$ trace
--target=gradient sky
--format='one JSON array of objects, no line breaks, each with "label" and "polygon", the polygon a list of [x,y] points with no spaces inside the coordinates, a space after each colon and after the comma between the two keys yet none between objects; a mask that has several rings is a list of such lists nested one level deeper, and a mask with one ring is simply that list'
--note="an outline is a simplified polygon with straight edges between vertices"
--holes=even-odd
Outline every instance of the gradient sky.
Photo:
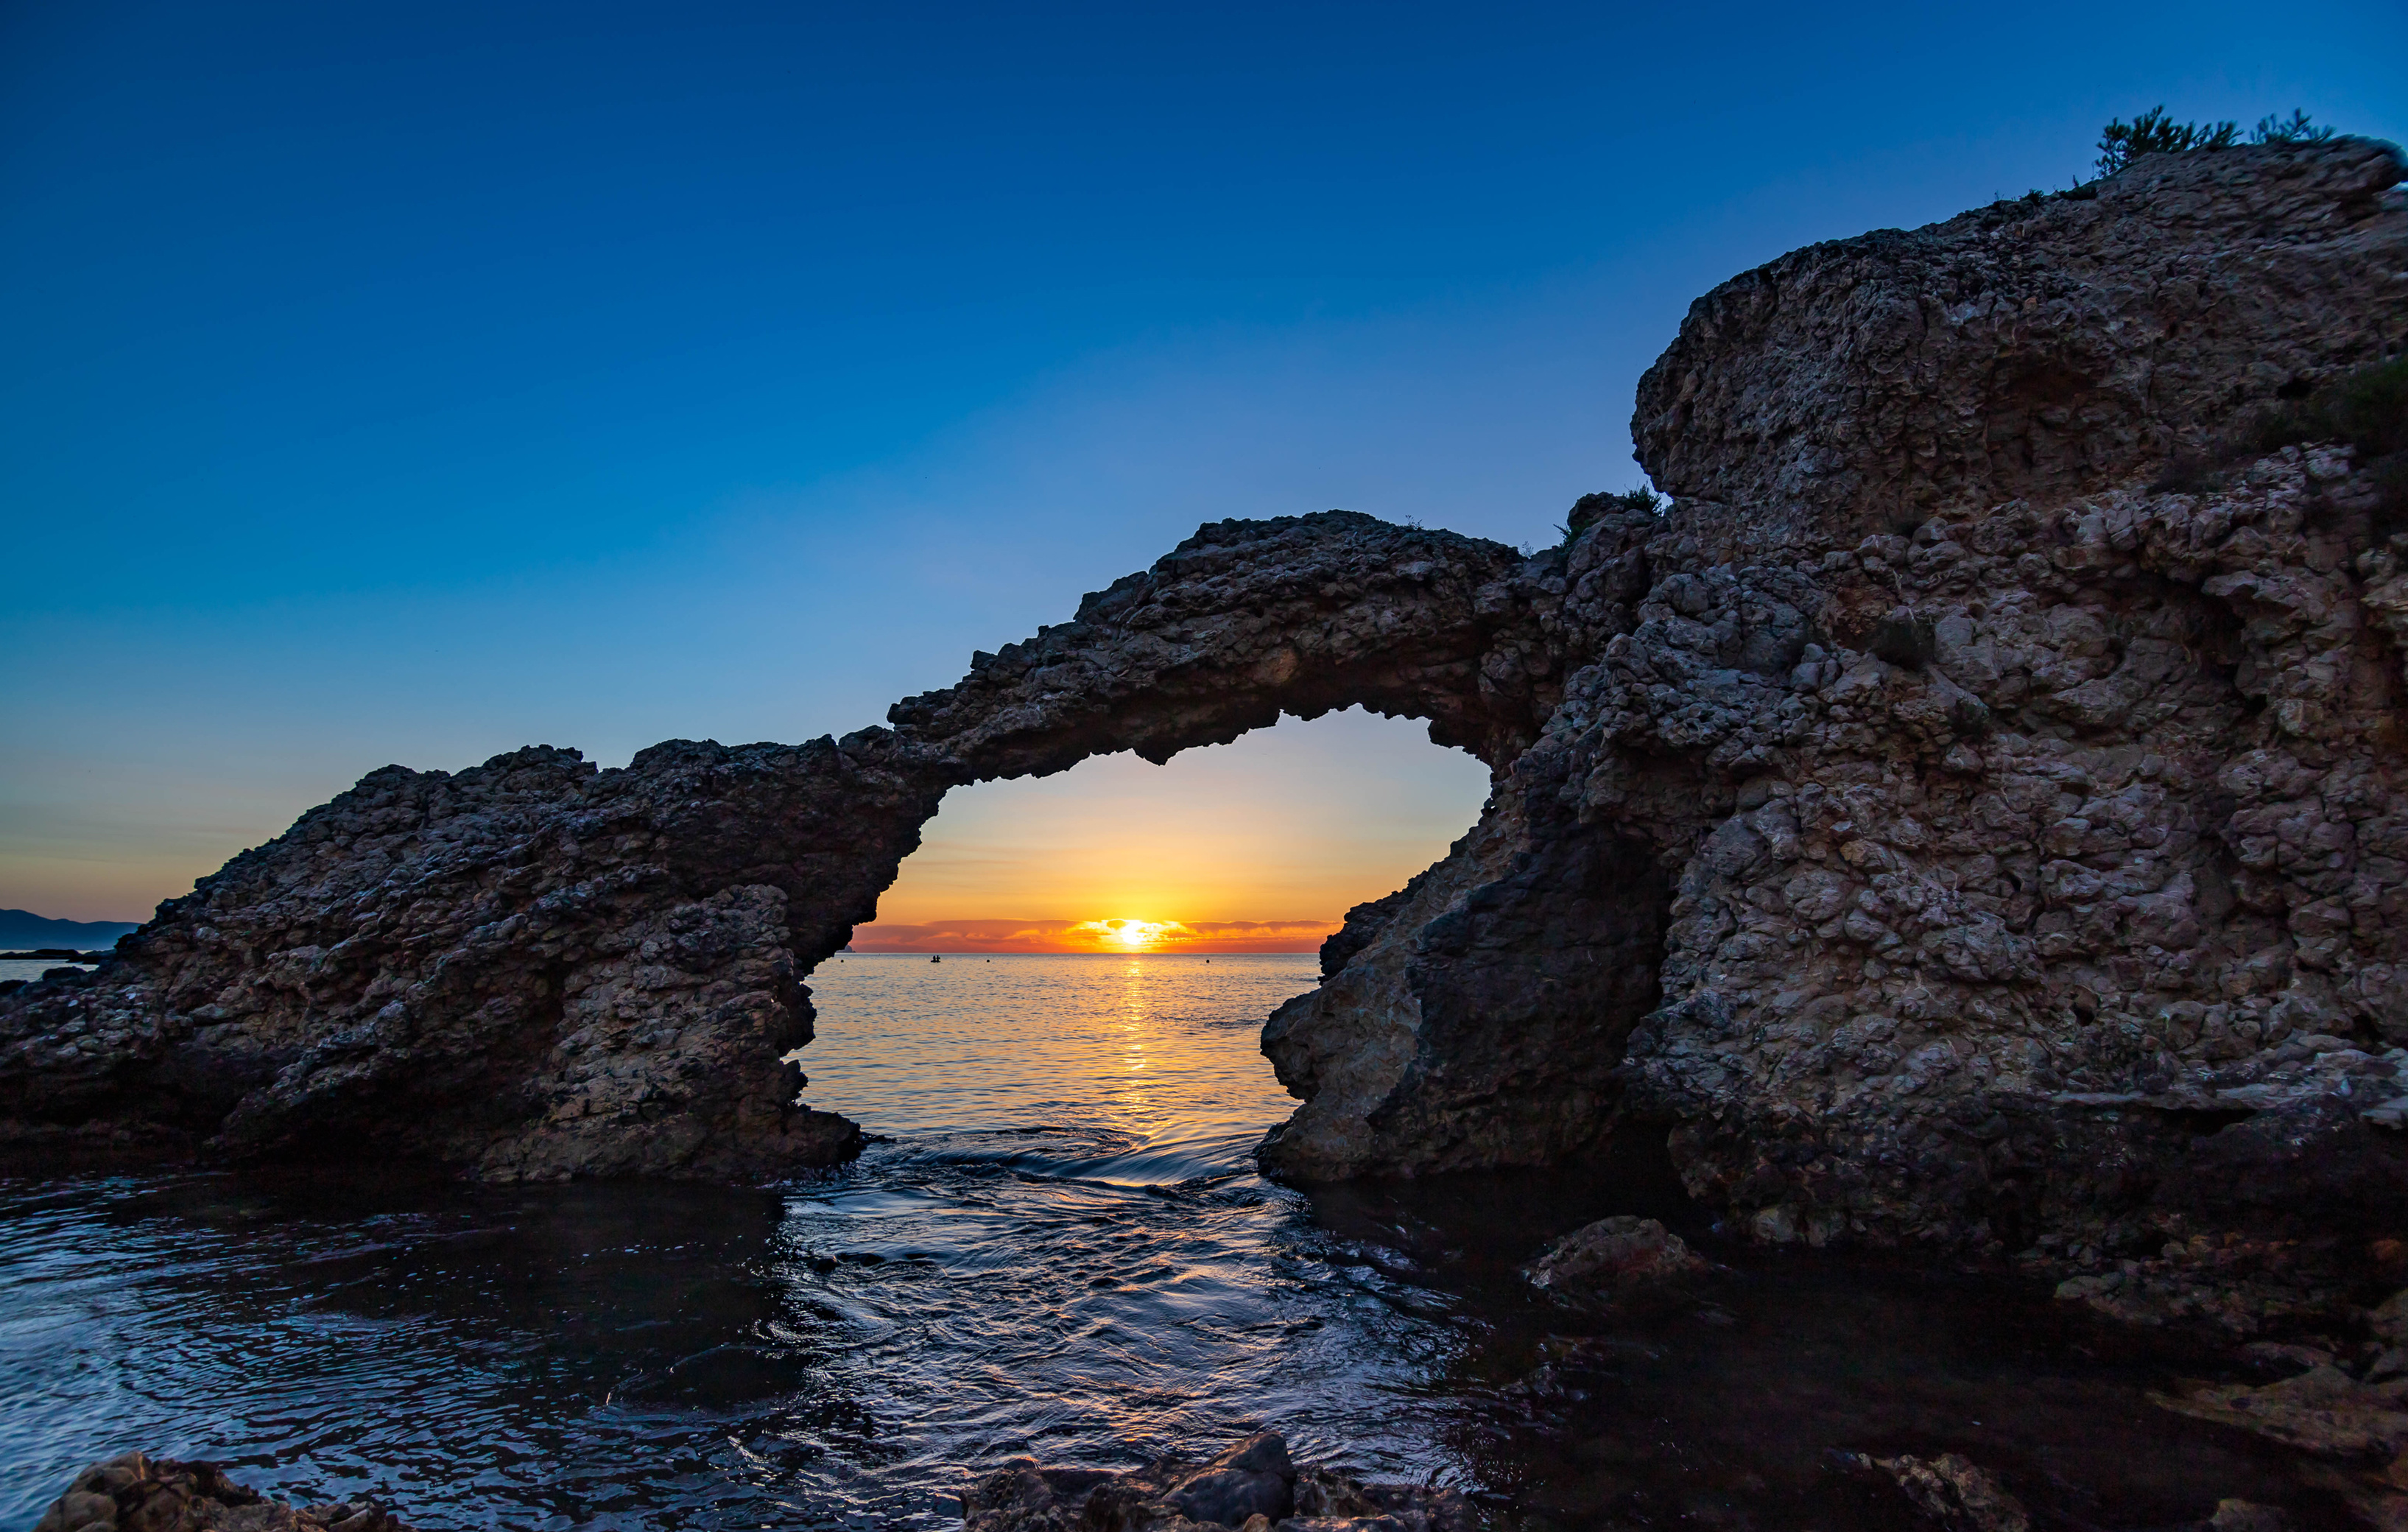
[{"label": "gradient sky", "polygon": [[[861,726],[1161,552],[1204,520],[1345,507],[1521,542],[1541,540],[1579,493],[1636,483],[1626,429],[1632,385],[1698,293],[1802,242],[1928,221],[2086,171],[2099,123],[2163,101],[2181,118],[2290,110],[2396,140],[2408,132],[2408,7],[2381,3],[2223,6],[1020,6],[27,3],[0,7],[0,514],[10,572],[0,650],[0,906],[128,920],[379,764],[453,768],[529,741],[578,746],[608,765],[663,737],[794,739]],[[1478,768],[1360,716],[1280,730],[1158,768],[1122,759],[956,796],[881,922],[1326,921],[1438,854],[1478,809]]]}]

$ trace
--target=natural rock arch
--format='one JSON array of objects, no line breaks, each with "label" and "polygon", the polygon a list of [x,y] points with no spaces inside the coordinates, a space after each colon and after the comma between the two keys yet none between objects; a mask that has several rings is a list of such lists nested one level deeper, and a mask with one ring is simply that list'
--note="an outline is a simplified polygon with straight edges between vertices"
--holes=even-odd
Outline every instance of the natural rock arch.
[{"label": "natural rock arch", "polygon": [[1085,599],[1073,621],[975,661],[961,684],[896,705],[895,725],[795,747],[670,741],[605,772],[568,751],[532,747],[456,774],[386,767],[171,902],[97,974],[36,985],[0,1009],[0,1119],[16,1143],[423,1157],[501,1179],[588,1174],[751,1175],[846,1155],[859,1138],[840,1118],[794,1110],[797,1071],[779,1060],[811,1036],[805,976],[868,918],[949,785],[1063,769],[1090,755],[1131,749],[1155,761],[1275,722],[1354,705],[1430,719],[1433,737],[1502,766],[1536,737],[1570,670],[1560,554],[1531,559],[1494,542],[1331,513],[1206,527],[1152,568]]},{"label": "natural rock arch", "polygon": [[2252,420],[2408,344],[2408,218],[2397,150],[2345,139],[2145,158],[2097,186],[1800,251],[1701,298],[1640,390],[1633,437],[1670,512],[1602,515],[1542,554],[1341,514],[1220,524],[876,730],[798,747],[668,743],[609,773],[540,749],[452,776],[384,770],[170,904],[100,972],[0,996],[0,1120],[18,1141],[423,1153],[490,1176],[761,1173],[847,1152],[850,1124],[796,1111],[781,1055],[810,1034],[801,977],[866,918],[947,787],[1129,748],[1153,758],[1349,703],[1423,718],[1496,773],[1480,825],[1405,891],[1359,908],[1324,953],[1326,982],[1273,1017],[1264,1046],[1305,1106],[1263,1149],[1268,1168],[1300,1178],[1543,1162],[1595,1148],[1631,1122],[1659,1132],[1684,1182],[1761,1238],[1926,1243],[2075,1273],[2104,1251],[2166,1263],[2116,1289],[2128,1307],[2236,1283],[2220,1252],[2304,1252],[2348,1277],[2326,1234],[2408,1217],[2408,773],[2400,746],[2408,564],[2401,471],[2344,441],[2268,442]]},{"label": "natural rock arch", "polygon": [[1535,560],[1498,543],[1333,511],[1301,517],[1208,524],[1153,566],[1084,599],[1072,621],[972,660],[970,675],[952,688],[902,700],[888,714],[902,747],[924,751],[959,782],[1056,772],[1091,756],[1128,750],[1158,763],[1185,749],[1229,741],[1286,713],[1308,719],[1356,704],[1387,715],[1427,719],[1436,743],[1465,748],[1498,771],[1533,742],[1560,694],[1576,643],[1555,615],[1563,592],[1558,560]]}]

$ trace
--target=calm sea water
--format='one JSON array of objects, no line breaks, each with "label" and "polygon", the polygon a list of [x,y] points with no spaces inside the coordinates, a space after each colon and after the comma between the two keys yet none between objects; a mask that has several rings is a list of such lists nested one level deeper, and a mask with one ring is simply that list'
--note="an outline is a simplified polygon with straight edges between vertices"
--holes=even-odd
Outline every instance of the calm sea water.
[{"label": "calm sea water", "polygon": [[[2010,1288],[1824,1257],[1757,1255],[1718,1242],[1641,1163],[1580,1175],[1481,1176],[1302,1194],[1261,1181],[1246,1152],[1291,1106],[1255,1049],[1262,1016],[1313,981],[1310,956],[844,958],[814,974],[821,1038],[804,1052],[812,1105],[848,1112],[882,1138],[854,1166],[770,1190],[602,1184],[508,1190],[323,1176],[146,1175],[0,1182],[0,1528],[29,1525],[77,1466],[127,1447],[227,1461],[248,1482],[297,1494],[376,1495],[424,1527],[934,1528],[959,1525],[950,1494],[967,1473],[1015,1453],[1110,1465],[1272,1424],[1304,1453],[1466,1487],[1501,1526],[1909,1526],[1899,1502],[1835,1468],[1835,1451],[1961,1451],[2006,1475],[2053,1525],[2160,1527],[2204,1516],[2223,1495],[2289,1503],[2311,1527],[2346,1523],[2253,1443],[2151,1409],[2142,1396],[2176,1363]],[[1698,1303],[1608,1324],[1538,1302],[1512,1272],[1555,1234],[1616,1210],[1667,1214],[1732,1267]]]},{"label": "calm sea water", "polygon": [[0,982],[11,980],[32,981],[39,978],[41,974],[54,967],[66,966],[88,968],[94,966],[54,959],[0,959]]}]

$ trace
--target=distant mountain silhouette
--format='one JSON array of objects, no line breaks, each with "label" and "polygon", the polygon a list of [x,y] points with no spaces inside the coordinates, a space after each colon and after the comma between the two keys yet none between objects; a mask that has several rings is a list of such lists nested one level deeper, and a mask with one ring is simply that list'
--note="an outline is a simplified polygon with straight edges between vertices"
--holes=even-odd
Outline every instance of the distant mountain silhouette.
[{"label": "distant mountain silhouette", "polygon": [[22,909],[0,909],[0,949],[65,947],[91,950],[111,947],[120,937],[139,928],[136,923],[111,922],[79,922],[43,917]]}]

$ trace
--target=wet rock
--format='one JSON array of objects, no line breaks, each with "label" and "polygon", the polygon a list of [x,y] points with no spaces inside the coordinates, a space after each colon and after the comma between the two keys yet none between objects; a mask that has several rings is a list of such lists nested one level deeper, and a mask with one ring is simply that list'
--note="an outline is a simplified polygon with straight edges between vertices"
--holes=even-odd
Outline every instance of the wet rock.
[{"label": "wet rock", "polygon": [[1853,1460],[1857,1466],[1881,1472],[1892,1480],[1923,1516],[1952,1532],[2030,1532],[2032,1522],[2025,1508],[1994,1477],[1957,1453],[1945,1453],[1928,1459],[1906,1455],[1883,1458],[1859,1454]]},{"label": "wet rock", "polygon": [[2370,1332],[2387,1344],[2396,1347],[2408,1346],[2408,1290],[2402,1290],[2368,1312],[2367,1322]]},{"label": "wet rock", "polygon": [[2291,1518],[2281,1509],[2227,1497],[2219,1502],[2208,1524],[2209,1532],[2289,1532],[2293,1525]]},{"label": "wet rock", "polygon": [[301,1507],[269,1499],[231,1481],[216,1464],[151,1458],[136,1452],[98,1463],[83,1470],[35,1525],[34,1532],[410,1532],[410,1527],[390,1513],[368,1504],[337,1503]]},{"label": "wet rock", "polygon": [[2331,1367],[2336,1359],[2331,1352],[2315,1346],[2294,1343],[2261,1341],[2241,1347],[2240,1356],[2259,1368],[2294,1375],[2320,1367]]},{"label": "wet rock", "polygon": [[1240,1526],[1256,1514],[1279,1520],[1292,1511],[1291,1488],[1296,1473],[1281,1436],[1265,1431],[1226,1451],[1203,1470],[1181,1482],[1166,1497],[1192,1521]]},{"label": "wet rock", "polygon": [[2337,1367],[2325,1365],[2268,1385],[2191,1383],[2148,1396],[2160,1407],[2189,1416],[2243,1429],[2302,1451],[2336,1456],[2396,1455],[2408,1447],[2408,1408],[2401,1397],[2408,1386],[2363,1383]]},{"label": "wet rock", "polygon": [[1249,1437],[1202,1465],[1170,1456],[1125,1473],[1039,1467],[1031,1459],[1016,1459],[979,1482],[963,1496],[965,1525],[974,1532],[1204,1532],[1214,1528],[1266,1532],[1470,1532],[1469,1507],[1457,1493],[1423,1486],[1362,1482],[1322,1464],[1294,1465],[1279,1434],[1265,1431]]},{"label": "wet rock", "polygon": [[1559,1239],[1524,1272],[1534,1286],[1558,1294],[1612,1296],[1671,1284],[1704,1274],[1711,1267],[1656,1220],[1617,1215],[1592,1223]]}]

